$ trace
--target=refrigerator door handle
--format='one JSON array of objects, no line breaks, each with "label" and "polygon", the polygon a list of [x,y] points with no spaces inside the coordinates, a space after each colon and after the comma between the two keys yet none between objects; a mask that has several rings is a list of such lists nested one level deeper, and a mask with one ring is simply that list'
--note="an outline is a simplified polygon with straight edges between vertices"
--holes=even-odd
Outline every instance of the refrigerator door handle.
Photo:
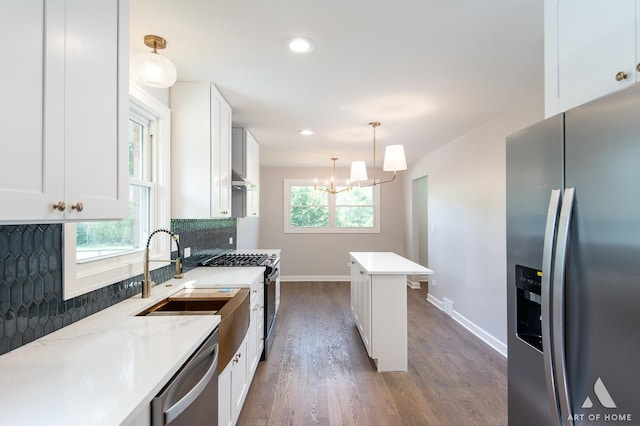
[{"label": "refrigerator door handle", "polygon": [[554,259],[554,267],[552,279],[552,319],[553,338],[552,347],[554,375],[555,375],[560,409],[560,420],[562,425],[570,425],[574,423],[568,418],[572,412],[568,389],[566,365],[566,357],[564,333],[565,327],[564,321],[566,256],[569,239],[569,233],[575,195],[575,188],[565,188],[558,228],[558,234]]},{"label": "refrigerator door handle", "polygon": [[558,216],[560,208],[560,189],[555,189],[551,191],[544,234],[542,267],[541,288],[542,345],[547,391],[552,416],[555,420],[555,426],[560,424],[557,419],[560,419],[560,410],[556,385],[556,378],[553,366],[553,346],[554,330],[552,326],[552,312],[551,287],[553,272],[553,266],[554,244],[556,236],[558,220]]}]

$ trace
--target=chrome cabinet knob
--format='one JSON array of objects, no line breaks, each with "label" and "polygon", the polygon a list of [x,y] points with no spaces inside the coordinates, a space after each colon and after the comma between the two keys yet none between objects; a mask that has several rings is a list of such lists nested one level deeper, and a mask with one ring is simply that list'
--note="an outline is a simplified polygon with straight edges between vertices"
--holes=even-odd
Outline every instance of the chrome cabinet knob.
[{"label": "chrome cabinet knob", "polygon": [[616,78],[617,81],[621,81],[627,78],[627,74],[625,72],[621,71],[617,73],[615,78]]},{"label": "chrome cabinet knob", "polygon": [[78,212],[82,212],[84,208],[83,204],[82,202],[78,202],[78,203],[71,205],[71,209],[75,210]]},{"label": "chrome cabinet knob", "polygon": [[65,210],[66,208],[66,204],[64,201],[60,201],[56,203],[51,207],[61,212]]}]

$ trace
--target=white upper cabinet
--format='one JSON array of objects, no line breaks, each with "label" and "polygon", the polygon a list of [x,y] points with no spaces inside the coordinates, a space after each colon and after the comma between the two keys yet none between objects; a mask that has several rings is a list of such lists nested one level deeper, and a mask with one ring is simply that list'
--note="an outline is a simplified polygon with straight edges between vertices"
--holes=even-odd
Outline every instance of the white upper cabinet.
[{"label": "white upper cabinet", "polygon": [[188,219],[217,218],[231,218],[231,108],[216,88],[209,83],[189,82],[177,82],[171,89],[172,131],[172,218]]},{"label": "white upper cabinet", "polygon": [[640,2],[636,0],[617,0],[613,2],[609,0],[545,0],[545,115],[549,117],[634,83],[638,80],[638,64],[640,60],[638,37],[636,31],[639,21],[637,8]]},{"label": "white upper cabinet", "polygon": [[98,0],[90,2],[79,0],[27,0],[19,1],[3,0],[0,16],[0,34],[4,40],[10,40],[5,49],[5,65],[0,83],[0,143],[3,153],[0,159],[0,196],[3,201],[0,221],[6,223],[41,222],[59,222],[67,220],[116,219],[128,216],[128,150],[127,127],[128,105],[128,0]]},{"label": "white upper cabinet", "polygon": [[259,203],[260,167],[259,163],[260,155],[258,142],[250,131],[244,128],[234,127],[232,140],[233,142],[232,169],[236,179],[239,178],[245,182],[234,182],[238,189],[233,192],[233,217],[259,217]]}]

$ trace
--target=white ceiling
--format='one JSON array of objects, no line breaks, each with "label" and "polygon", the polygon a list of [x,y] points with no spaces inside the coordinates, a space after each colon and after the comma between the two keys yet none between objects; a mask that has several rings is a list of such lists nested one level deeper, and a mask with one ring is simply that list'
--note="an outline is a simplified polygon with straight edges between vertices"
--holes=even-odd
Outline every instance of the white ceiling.
[{"label": "white ceiling", "polygon": [[[248,127],[261,144],[261,166],[331,166],[330,156],[339,156],[338,166],[348,166],[354,159],[372,160],[372,131],[367,122],[379,120],[382,124],[377,130],[378,167],[386,144],[404,144],[409,163],[451,141],[529,97],[542,95],[543,89],[543,1],[536,0],[217,0],[131,0],[131,49],[133,54],[145,50],[144,34],[155,34],[167,38],[168,46],[162,53],[176,64],[179,81],[209,81],[214,83],[232,106],[234,126]],[[285,48],[285,40],[294,36],[306,36],[316,41],[315,49],[306,55],[294,54]],[[316,134],[307,138],[296,133],[303,128],[313,129]]]}]

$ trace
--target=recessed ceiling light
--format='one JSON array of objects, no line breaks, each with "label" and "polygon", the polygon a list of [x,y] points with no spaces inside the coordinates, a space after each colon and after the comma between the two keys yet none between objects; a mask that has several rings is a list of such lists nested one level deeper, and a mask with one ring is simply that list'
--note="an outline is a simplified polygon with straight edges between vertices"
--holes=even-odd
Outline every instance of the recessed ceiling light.
[{"label": "recessed ceiling light", "polygon": [[307,129],[303,129],[298,132],[300,135],[309,136],[314,134],[315,133],[311,130]]},{"label": "recessed ceiling light", "polygon": [[308,53],[314,49],[315,43],[310,39],[303,37],[297,37],[287,40],[287,45],[290,50],[296,53]]}]

